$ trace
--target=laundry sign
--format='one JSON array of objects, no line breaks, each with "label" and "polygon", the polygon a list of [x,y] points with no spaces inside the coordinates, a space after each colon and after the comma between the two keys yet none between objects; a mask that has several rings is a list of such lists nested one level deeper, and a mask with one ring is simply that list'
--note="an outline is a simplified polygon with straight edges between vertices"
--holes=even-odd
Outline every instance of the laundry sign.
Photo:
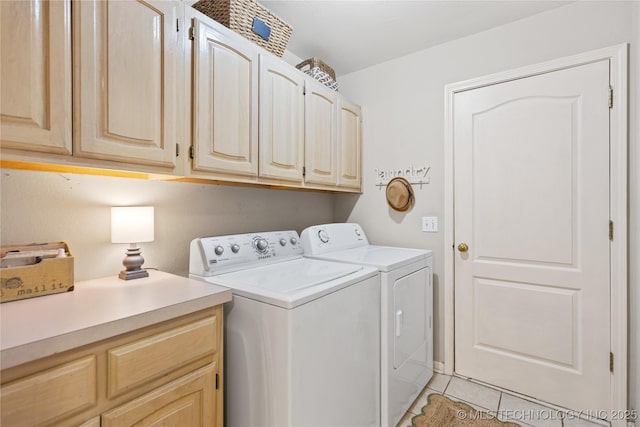
[{"label": "laundry sign", "polygon": [[391,179],[398,177],[404,178],[410,183],[414,185],[419,185],[421,189],[423,184],[429,184],[430,180],[429,174],[431,167],[427,166],[414,167],[412,164],[404,168],[392,169],[374,169],[376,180],[376,186],[380,189],[388,184]]}]

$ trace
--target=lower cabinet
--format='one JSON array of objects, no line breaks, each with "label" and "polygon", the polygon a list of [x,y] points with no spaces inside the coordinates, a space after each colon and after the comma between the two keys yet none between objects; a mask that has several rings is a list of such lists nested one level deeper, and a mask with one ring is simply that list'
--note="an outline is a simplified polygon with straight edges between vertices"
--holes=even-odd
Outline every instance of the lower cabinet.
[{"label": "lower cabinet", "polygon": [[215,409],[216,393],[215,386],[216,366],[210,365],[185,376],[121,406],[102,414],[101,427],[122,427],[135,425],[139,423],[143,425],[155,425],[203,427],[216,425]]},{"label": "lower cabinet", "polygon": [[88,420],[77,427],[100,427],[101,425],[100,417],[98,416]]},{"label": "lower cabinet", "polygon": [[199,426],[223,426],[222,399],[222,305],[73,350],[1,371],[0,402],[0,425],[13,426],[71,426],[78,427],[153,425]]},{"label": "lower cabinet", "polygon": [[[0,390],[1,424],[9,426],[24,426],[46,424],[51,421],[80,412],[97,404],[97,356],[94,354],[76,358],[66,363],[60,363],[48,368],[3,385]],[[3,370],[2,379],[4,380],[5,374]],[[39,369],[34,365],[34,371]]]}]

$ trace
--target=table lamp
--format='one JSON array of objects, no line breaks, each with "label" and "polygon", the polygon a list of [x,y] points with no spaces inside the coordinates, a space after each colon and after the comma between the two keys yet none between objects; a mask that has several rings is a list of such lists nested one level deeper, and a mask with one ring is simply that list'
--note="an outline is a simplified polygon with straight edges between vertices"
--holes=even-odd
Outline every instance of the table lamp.
[{"label": "table lamp", "polygon": [[119,278],[125,280],[141,278],[149,276],[148,272],[140,267],[144,262],[138,243],[154,241],[154,206],[135,206],[133,207],[111,207],[111,243],[129,243],[130,245],[126,252],[126,256],[123,261],[125,269],[119,273]]}]

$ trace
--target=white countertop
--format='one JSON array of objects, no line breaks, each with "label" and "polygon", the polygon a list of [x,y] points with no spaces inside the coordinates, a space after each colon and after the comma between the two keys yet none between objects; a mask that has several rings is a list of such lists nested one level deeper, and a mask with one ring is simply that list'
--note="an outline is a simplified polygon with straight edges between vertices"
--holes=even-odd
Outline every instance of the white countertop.
[{"label": "white countertop", "polygon": [[4,369],[151,325],[230,301],[233,295],[229,289],[212,284],[162,272],[149,270],[150,277],[126,281],[113,277],[76,282],[74,291],[9,302],[0,304],[0,368]]}]

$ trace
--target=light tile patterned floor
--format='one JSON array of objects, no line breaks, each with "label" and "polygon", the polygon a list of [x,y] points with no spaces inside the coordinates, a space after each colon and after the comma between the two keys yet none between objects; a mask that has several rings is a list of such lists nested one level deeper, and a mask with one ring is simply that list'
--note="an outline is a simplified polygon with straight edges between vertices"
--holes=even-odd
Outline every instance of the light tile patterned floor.
[{"label": "light tile patterned floor", "polygon": [[596,427],[610,424],[591,422],[587,420],[577,418],[577,414],[565,413],[487,386],[478,383],[467,379],[435,373],[433,377],[396,427],[412,427],[412,417],[421,414],[421,410],[427,403],[427,396],[433,393],[442,394],[454,401],[461,401],[480,411],[488,412],[502,420],[515,422],[524,427]]}]

